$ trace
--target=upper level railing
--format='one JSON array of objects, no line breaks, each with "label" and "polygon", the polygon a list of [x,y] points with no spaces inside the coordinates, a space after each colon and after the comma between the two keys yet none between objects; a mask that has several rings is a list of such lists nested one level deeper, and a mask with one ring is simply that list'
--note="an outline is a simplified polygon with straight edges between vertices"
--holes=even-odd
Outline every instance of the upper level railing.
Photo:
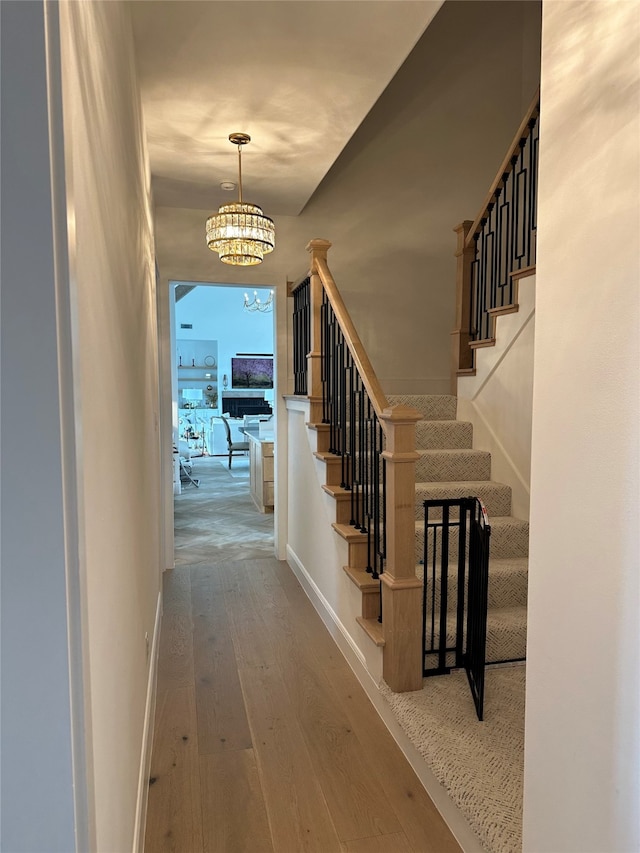
[{"label": "upper level railing", "polygon": [[382,580],[382,605],[385,617],[385,640],[386,680],[394,690],[418,689],[422,678],[419,644],[421,626],[420,581],[415,574],[414,543],[415,462],[418,457],[415,447],[415,424],[422,417],[418,411],[406,406],[390,407],[327,264],[328,240],[313,240],[307,247],[311,254],[311,272],[290,289],[294,300],[293,347],[294,386],[297,394],[306,394],[310,404],[309,421],[318,431],[318,452],[341,457],[341,488],[350,493],[350,524],[367,538],[368,548],[367,571]]},{"label": "upper level railing", "polygon": [[535,271],[538,154],[540,100],[538,91],[493,182],[480,212],[474,221],[465,221],[454,229],[458,235],[457,259],[456,325],[453,335],[452,365],[453,369],[452,390],[455,394],[455,376],[460,372],[473,370],[473,349],[494,343],[494,322],[496,316],[514,309],[517,297],[516,282],[518,278]]},{"label": "upper level railing", "polygon": [[294,301],[293,318],[293,357],[294,395],[307,395],[307,357],[310,350],[311,319],[310,308],[310,276],[306,275],[292,287],[291,292]]}]

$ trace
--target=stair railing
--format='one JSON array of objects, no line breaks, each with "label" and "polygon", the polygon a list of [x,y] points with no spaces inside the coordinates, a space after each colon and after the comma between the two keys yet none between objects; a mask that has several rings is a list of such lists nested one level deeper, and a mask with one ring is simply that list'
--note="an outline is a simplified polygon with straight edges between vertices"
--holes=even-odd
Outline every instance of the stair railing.
[{"label": "stair railing", "polygon": [[[341,487],[350,493],[350,525],[367,536],[367,571],[377,580],[383,572],[386,553],[386,483],[385,433],[379,415],[386,407],[386,399],[377,385],[377,380],[370,370],[367,382],[357,365],[327,292],[323,290],[321,310],[321,328],[323,423],[329,425],[329,453],[336,455],[341,459]],[[379,395],[376,402],[371,393]]]},{"label": "stair railing", "polygon": [[456,290],[456,324],[452,336],[452,394],[457,392],[457,376],[474,372],[474,349],[495,343],[494,328],[496,316],[517,310],[517,283],[519,279],[535,272],[537,223],[536,219],[540,98],[538,90],[498,171],[479,214],[474,221],[465,220],[454,229],[458,236]]},{"label": "stair railing", "polygon": [[[289,290],[294,299],[293,358],[296,393],[305,388],[310,410],[309,422],[318,431],[317,451],[340,456],[341,462],[341,487],[350,492],[352,526],[368,537],[368,570],[381,581],[381,610],[384,614],[383,676],[393,691],[419,690],[422,684],[421,635],[421,581],[415,574],[414,542],[415,464],[417,459],[415,425],[422,415],[411,407],[389,405],[327,264],[328,240],[314,239],[306,246],[311,256],[310,274]],[[296,375],[306,356],[306,382]]]}]

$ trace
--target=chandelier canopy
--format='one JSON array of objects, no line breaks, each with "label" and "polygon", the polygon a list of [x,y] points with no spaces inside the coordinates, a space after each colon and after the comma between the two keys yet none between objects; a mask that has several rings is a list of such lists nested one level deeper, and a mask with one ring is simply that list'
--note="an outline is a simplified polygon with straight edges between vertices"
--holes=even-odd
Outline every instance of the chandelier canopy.
[{"label": "chandelier canopy", "polygon": [[234,133],[229,136],[229,140],[238,147],[239,201],[221,206],[218,212],[207,219],[206,226],[206,238],[209,249],[218,252],[221,261],[231,265],[249,266],[261,263],[265,254],[271,253],[275,246],[275,229],[273,220],[265,216],[260,206],[243,202],[242,189],[241,150],[250,140],[250,136],[243,133]]}]

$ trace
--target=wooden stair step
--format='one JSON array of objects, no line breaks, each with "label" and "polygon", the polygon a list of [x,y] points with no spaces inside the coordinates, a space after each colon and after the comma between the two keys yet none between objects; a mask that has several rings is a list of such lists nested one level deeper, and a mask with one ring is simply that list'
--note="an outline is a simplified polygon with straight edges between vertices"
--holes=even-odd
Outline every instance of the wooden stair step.
[{"label": "wooden stair step", "polygon": [[342,476],[342,460],[340,456],[328,451],[315,451],[313,455],[320,461],[325,463],[325,483],[328,485],[334,485],[340,483]]},{"label": "wooden stair step", "polygon": [[363,568],[357,568],[350,566],[344,566],[343,569],[351,581],[359,589],[361,596],[361,618],[366,620],[371,619],[376,620],[380,613],[380,581],[372,578],[372,575]]},{"label": "wooden stair step", "polygon": [[382,624],[375,618],[356,617],[356,620],[377,647],[382,647],[385,645],[385,641],[383,633]]},{"label": "wooden stair step", "polygon": [[343,523],[336,523],[338,522],[332,524],[333,529],[344,539],[349,543],[360,543],[366,545],[368,541],[367,534],[358,530],[351,525]]},{"label": "wooden stair step", "polygon": [[363,569],[350,566],[344,566],[343,569],[350,579],[363,594],[372,593],[379,593],[380,589],[380,580],[372,578],[372,574]]}]

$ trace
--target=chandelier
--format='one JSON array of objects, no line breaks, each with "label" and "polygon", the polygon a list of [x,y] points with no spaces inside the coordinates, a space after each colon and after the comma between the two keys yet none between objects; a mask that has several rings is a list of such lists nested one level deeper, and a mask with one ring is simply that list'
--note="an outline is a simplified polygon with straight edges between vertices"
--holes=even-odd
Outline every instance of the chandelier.
[{"label": "chandelier", "polygon": [[243,202],[242,193],[241,148],[250,141],[250,136],[244,133],[232,133],[228,139],[238,147],[239,201],[221,206],[218,212],[207,219],[206,226],[206,238],[209,249],[218,252],[221,261],[231,265],[249,266],[261,263],[265,254],[273,251],[275,244],[275,230],[273,220],[265,216],[259,206]]},{"label": "chandelier", "polygon": [[263,302],[258,296],[257,291],[254,290],[253,294],[253,298],[251,301],[248,294],[244,292],[244,309],[249,312],[254,312],[256,311],[264,313],[271,312],[273,309],[273,303],[274,291],[270,290],[267,300]]}]

